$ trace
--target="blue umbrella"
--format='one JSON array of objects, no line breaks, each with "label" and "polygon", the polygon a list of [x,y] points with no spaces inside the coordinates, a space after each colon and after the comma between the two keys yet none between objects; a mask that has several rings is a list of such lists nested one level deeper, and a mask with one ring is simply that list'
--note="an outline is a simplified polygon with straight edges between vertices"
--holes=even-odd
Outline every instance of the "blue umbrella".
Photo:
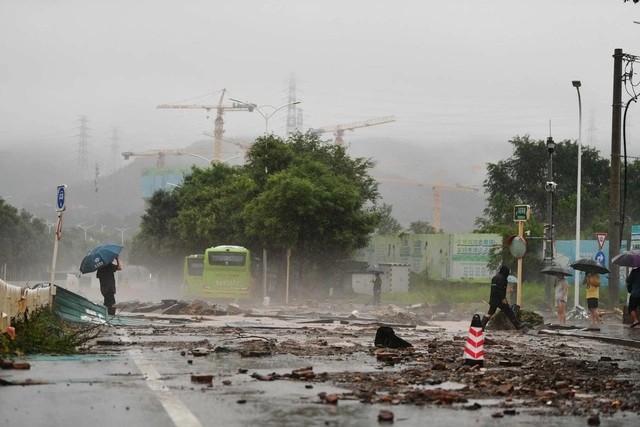
[{"label": "blue umbrella", "polygon": [[101,244],[88,252],[83,259],[80,266],[80,272],[84,274],[95,271],[101,267],[107,265],[112,262],[115,258],[119,256],[123,246],[115,244]]}]

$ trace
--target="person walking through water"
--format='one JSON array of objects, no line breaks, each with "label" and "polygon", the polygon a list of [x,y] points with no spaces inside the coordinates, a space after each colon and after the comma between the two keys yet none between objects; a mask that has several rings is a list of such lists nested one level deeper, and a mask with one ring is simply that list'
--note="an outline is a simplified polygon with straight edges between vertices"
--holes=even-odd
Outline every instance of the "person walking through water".
[{"label": "person walking through water", "polygon": [[599,291],[601,282],[600,275],[596,273],[592,273],[588,272],[585,276],[582,283],[586,286],[586,294],[587,304],[590,314],[590,323],[591,325],[589,329],[599,331],[598,325],[600,322],[598,307],[599,297]]},{"label": "person walking through water", "polygon": [[566,322],[566,308],[567,304],[568,296],[569,285],[564,274],[558,272],[555,276],[555,302],[559,324],[564,325]]},{"label": "person walking through water", "polygon": [[376,308],[380,305],[381,296],[381,292],[382,282],[380,276],[380,272],[375,272],[375,276],[373,280],[373,303]]},{"label": "person walking through water", "polygon": [[492,316],[494,315],[498,308],[507,316],[516,329],[525,331],[528,329],[518,321],[513,311],[507,302],[506,296],[508,284],[508,277],[510,273],[510,269],[503,264],[496,275],[492,278],[491,283],[490,302],[489,300],[490,307],[486,315],[483,316],[482,323],[483,330],[485,329]]},{"label": "person walking through water", "polygon": [[632,319],[631,328],[637,327],[640,323],[638,316],[638,312],[640,308],[640,268],[636,267],[630,273],[626,279],[627,289],[630,295],[628,305],[628,312]]},{"label": "person walking through water", "polygon": [[115,259],[116,264],[110,263],[98,269],[96,275],[100,283],[100,291],[104,298],[104,304],[107,308],[109,315],[115,315],[115,299],[116,289],[115,272],[123,269],[117,257]]}]

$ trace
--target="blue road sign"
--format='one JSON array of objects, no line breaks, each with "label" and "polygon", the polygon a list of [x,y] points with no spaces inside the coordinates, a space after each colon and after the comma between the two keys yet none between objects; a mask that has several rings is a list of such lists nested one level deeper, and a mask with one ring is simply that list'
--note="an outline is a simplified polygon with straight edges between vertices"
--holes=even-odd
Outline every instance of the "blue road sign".
[{"label": "blue road sign", "polygon": [[606,259],[605,254],[601,251],[599,251],[595,253],[594,259],[604,266],[606,265]]},{"label": "blue road sign", "polygon": [[65,198],[66,188],[65,184],[57,187],[57,197],[56,206],[58,211],[63,211],[65,208]]}]

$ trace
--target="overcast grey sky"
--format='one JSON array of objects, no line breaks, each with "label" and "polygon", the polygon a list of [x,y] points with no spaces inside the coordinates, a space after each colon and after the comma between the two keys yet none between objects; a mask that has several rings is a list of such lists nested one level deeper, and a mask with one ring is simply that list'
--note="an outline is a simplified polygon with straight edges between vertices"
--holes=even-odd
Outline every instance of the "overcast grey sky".
[{"label": "overcast grey sky", "polygon": [[[329,0],[312,2],[295,0],[247,1],[0,0],[0,143],[4,146],[16,142],[76,148],[75,128],[78,114],[89,115],[93,147],[108,144],[110,128],[117,126],[122,133],[121,149],[181,148],[201,138],[204,130],[213,130],[213,113],[208,121],[203,110],[157,110],[155,106],[228,90],[230,96],[262,105],[282,106],[286,101],[289,73],[296,73],[299,100],[304,111],[305,128],[352,122],[394,114],[397,122],[355,131],[353,137],[392,137],[414,142],[427,150],[445,143],[466,150],[464,162],[492,161],[511,154],[506,141],[515,135],[529,134],[534,138],[546,138],[550,128],[556,140],[578,137],[577,95],[570,81],[582,80],[585,144],[590,142],[608,157],[611,123],[612,55],[615,48],[640,55],[639,5],[609,0],[486,0],[427,1]],[[225,115],[226,138],[256,137],[264,130],[264,119],[256,113],[230,112]],[[270,129],[283,135],[286,110],[270,119]],[[633,106],[628,117],[632,124],[640,109]],[[217,94],[199,100],[217,104]],[[630,148],[630,154],[640,154],[638,148]]]}]

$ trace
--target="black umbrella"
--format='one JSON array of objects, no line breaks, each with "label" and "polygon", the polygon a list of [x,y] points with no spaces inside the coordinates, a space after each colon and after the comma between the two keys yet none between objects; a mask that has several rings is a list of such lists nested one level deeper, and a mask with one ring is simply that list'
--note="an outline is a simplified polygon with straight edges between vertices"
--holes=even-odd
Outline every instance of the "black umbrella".
[{"label": "black umbrella", "polygon": [[367,269],[367,272],[375,273],[384,274],[384,272],[380,267],[380,266],[376,264],[372,264],[374,265],[370,265]]},{"label": "black umbrella", "polygon": [[624,251],[612,258],[611,262],[620,266],[627,267],[634,267],[632,268],[640,267],[640,251],[636,250],[630,251]]},{"label": "black umbrella", "polygon": [[571,264],[571,267],[577,270],[583,271],[589,273],[605,274],[611,272],[607,268],[597,261],[593,259],[583,259],[578,260]]},{"label": "black umbrella", "polygon": [[558,274],[562,274],[564,276],[572,276],[573,274],[567,269],[556,265],[552,265],[541,270],[540,273],[548,275],[552,275],[554,276]]}]

